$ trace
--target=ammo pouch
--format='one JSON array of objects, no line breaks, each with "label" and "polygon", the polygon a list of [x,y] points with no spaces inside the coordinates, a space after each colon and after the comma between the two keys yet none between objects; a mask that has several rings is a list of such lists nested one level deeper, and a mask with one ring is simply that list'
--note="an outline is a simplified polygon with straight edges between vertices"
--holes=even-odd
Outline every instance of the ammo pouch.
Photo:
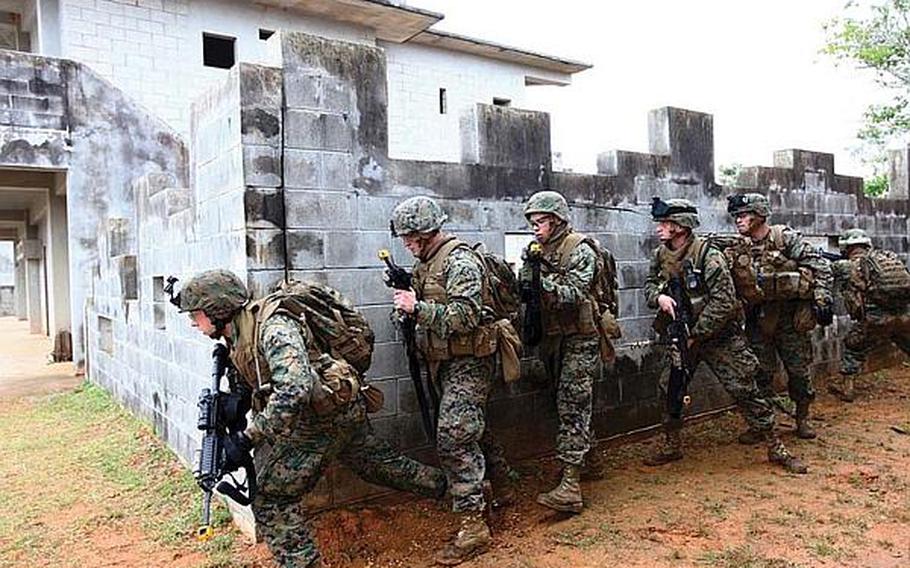
[{"label": "ammo pouch", "polygon": [[316,414],[321,416],[333,413],[338,409],[351,403],[361,390],[361,383],[357,371],[348,363],[344,360],[334,359],[326,354],[322,354],[312,362],[316,375],[316,379],[310,401],[311,407]]},{"label": "ammo pouch", "polygon": [[505,383],[511,383],[517,381],[521,375],[520,361],[522,349],[522,342],[516,330],[510,320],[506,319],[501,319],[494,322],[493,327],[496,331],[498,345],[496,350],[499,354],[502,368],[503,379]]},{"label": "ammo pouch", "polygon": [[441,337],[434,333],[430,332],[423,326],[417,324],[415,336],[418,350],[425,355],[427,361],[431,362],[447,360],[457,357],[474,356],[479,358],[493,355],[497,348],[497,330],[493,324],[483,324],[472,332],[465,334],[454,334],[447,338]]},{"label": "ammo pouch", "polygon": [[799,267],[793,270],[765,273],[759,273],[758,278],[765,301],[796,300],[809,300],[813,299],[814,280],[811,270],[803,267]]}]

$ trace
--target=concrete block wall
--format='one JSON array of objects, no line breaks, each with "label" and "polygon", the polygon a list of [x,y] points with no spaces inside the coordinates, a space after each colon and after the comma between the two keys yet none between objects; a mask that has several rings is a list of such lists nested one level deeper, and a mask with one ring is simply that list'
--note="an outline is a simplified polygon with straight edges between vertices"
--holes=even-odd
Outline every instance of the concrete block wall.
[{"label": "concrete block wall", "polygon": [[[437,197],[451,219],[447,227],[469,241],[483,241],[492,251],[505,252],[507,238],[528,233],[521,211],[523,201],[533,192],[547,187],[562,191],[568,198],[577,229],[594,235],[618,257],[620,274],[620,320],[624,333],[617,362],[598,383],[594,425],[601,437],[657,423],[661,414],[656,378],[664,362],[659,347],[633,348],[628,344],[651,340],[653,312],[646,307],[641,289],[656,240],[648,212],[652,196],[691,198],[699,205],[704,232],[733,232],[724,197],[740,189],[768,193],[776,210],[775,221],[789,222],[822,247],[851,222],[872,229],[878,242],[907,254],[907,200],[870,200],[862,196],[862,179],[837,175],[830,154],[800,150],[776,152],[772,167],[746,168],[735,189],[714,183],[713,118],[705,113],[669,107],[652,111],[649,120],[651,154],[613,151],[600,155],[598,175],[552,172],[543,142],[549,138],[547,117],[512,109],[477,107],[475,123],[467,122],[473,149],[458,163],[395,159],[390,147],[386,120],[389,97],[383,78],[388,73],[382,52],[372,47],[289,33],[282,43],[283,130],[283,167],[276,179],[279,187],[247,191],[247,228],[264,233],[253,241],[264,244],[285,234],[285,248],[264,246],[264,257],[251,261],[250,280],[261,294],[281,276],[282,254],[290,276],[323,281],[343,291],[368,316],[377,333],[377,346],[369,378],[386,393],[386,408],[372,420],[377,431],[399,446],[421,457],[432,457],[420,425],[400,338],[388,319],[391,295],[381,282],[382,267],[375,256],[377,249],[390,247],[398,261],[408,265],[413,259],[388,232],[389,213],[401,199],[419,194]],[[552,385],[532,359],[527,361],[525,380],[509,390],[498,384],[491,401],[489,419],[514,457],[535,454],[552,444],[556,421]],[[312,506],[327,506],[363,497],[375,490],[339,469],[325,479],[314,496]],[[709,371],[701,369],[693,386],[694,412],[708,411],[731,402]],[[830,371],[838,358],[837,340],[847,324],[842,318],[835,327],[815,331],[818,377]]]},{"label": "concrete block wall", "polygon": [[16,316],[15,293],[15,288],[11,285],[0,285],[0,317]]}]

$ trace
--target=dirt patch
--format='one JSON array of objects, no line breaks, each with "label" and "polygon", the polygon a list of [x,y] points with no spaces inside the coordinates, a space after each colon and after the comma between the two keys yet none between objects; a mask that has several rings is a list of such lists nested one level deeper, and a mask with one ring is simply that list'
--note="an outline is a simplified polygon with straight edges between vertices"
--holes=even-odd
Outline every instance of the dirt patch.
[{"label": "dirt patch", "polygon": [[[819,440],[805,442],[792,436],[792,423],[778,425],[787,444],[811,466],[808,476],[790,475],[767,463],[764,448],[740,446],[734,441],[743,421],[733,413],[685,429],[686,459],[659,469],[639,465],[657,438],[601,449],[609,465],[606,479],[582,484],[587,504],[584,514],[573,516],[554,514],[534,503],[536,494],[556,482],[557,468],[551,459],[517,464],[522,476],[517,503],[496,513],[492,521],[495,543],[491,551],[463,566],[509,568],[702,566],[739,568],[844,567],[910,567],[910,436],[899,432],[910,430],[910,368],[906,365],[860,378],[858,402],[847,405],[825,395],[814,408]],[[191,538],[198,518],[199,495],[184,467],[142,426],[95,389],[95,393],[0,401],[0,541],[0,566],[156,567],[265,567],[274,565],[264,545],[253,546],[228,525],[222,507],[217,539],[202,545]],[[335,510],[317,516],[314,527],[327,567],[406,567],[430,565],[433,553],[454,533],[458,521],[445,504],[399,496],[397,503]]]},{"label": "dirt patch", "polygon": [[[764,448],[739,446],[734,440],[743,422],[733,413],[685,429],[686,459],[662,468],[644,467],[639,462],[656,440],[603,449],[610,466],[606,480],[583,484],[587,508],[581,516],[554,514],[534,504],[534,495],[556,481],[557,467],[551,460],[518,464],[523,473],[520,502],[494,516],[495,545],[490,552],[464,565],[471,567],[540,568],[614,566],[697,566],[775,568],[820,566],[855,567],[910,567],[910,438],[891,429],[909,421],[910,369],[906,365],[860,378],[858,400],[850,406],[823,395],[815,407],[818,441],[803,441],[792,436],[792,424],[785,422],[777,427],[792,450],[811,464],[808,476],[789,475],[767,463]],[[384,507],[328,512],[315,523],[327,565],[361,567],[430,565],[433,553],[455,530],[455,517],[430,501]]]}]

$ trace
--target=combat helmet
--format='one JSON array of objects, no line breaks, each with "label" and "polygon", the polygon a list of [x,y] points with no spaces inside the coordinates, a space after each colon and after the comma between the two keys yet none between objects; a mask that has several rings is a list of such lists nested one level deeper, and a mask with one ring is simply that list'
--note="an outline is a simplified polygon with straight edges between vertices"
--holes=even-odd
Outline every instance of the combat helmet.
[{"label": "combat helmet", "polygon": [[676,223],[681,226],[691,229],[697,228],[700,224],[697,208],[692,202],[686,199],[675,198],[665,201],[658,197],[653,197],[652,202],[651,214],[654,221],[670,221]]},{"label": "combat helmet", "polygon": [[871,247],[872,243],[867,233],[863,229],[857,228],[853,228],[845,231],[839,236],[838,245],[843,254],[849,246],[860,245],[867,247]]},{"label": "combat helmet", "polygon": [[560,193],[553,191],[541,191],[533,194],[529,199],[524,209],[524,214],[527,219],[533,214],[549,214],[554,216],[564,222],[569,222],[570,217],[568,204],[566,200]]},{"label": "combat helmet", "polygon": [[728,196],[728,213],[734,217],[743,213],[753,213],[766,219],[771,216],[771,208],[770,203],[767,197],[761,194],[755,193],[747,193],[743,194],[737,194]]},{"label": "combat helmet", "polygon": [[249,294],[244,284],[232,271],[217,269],[202,272],[194,276],[184,285],[175,299],[181,312],[187,312],[201,310],[214,322],[227,322],[239,311],[245,306],[249,299]]},{"label": "combat helmet", "polygon": [[390,229],[393,236],[402,236],[414,233],[420,233],[425,234],[440,230],[448,218],[438,203],[434,200],[425,196],[415,196],[400,203],[394,208],[390,222]]}]

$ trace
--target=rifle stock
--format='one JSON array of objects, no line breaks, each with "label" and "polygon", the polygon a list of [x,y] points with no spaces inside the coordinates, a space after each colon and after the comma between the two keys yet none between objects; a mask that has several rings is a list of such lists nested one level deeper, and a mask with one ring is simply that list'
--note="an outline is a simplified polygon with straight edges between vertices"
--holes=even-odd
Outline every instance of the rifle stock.
[{"label": "rifle stock", "polygon": [[[424,380],[420,365],[416,339],[416,322],[413,316],[399,312],[399,323],[407,353],[409,374],[413,383],[423,426],[425,433],[429,439],[435,441],[436,425],[436,415],[439,404],[439,396],[432,384]],[[377,256],[387,265],[387,274],[386,285],[392,289],[403,290],[411,290],[413,282],[412,274],[394,262],[391,254],[388,250],[382,249]]]}]

